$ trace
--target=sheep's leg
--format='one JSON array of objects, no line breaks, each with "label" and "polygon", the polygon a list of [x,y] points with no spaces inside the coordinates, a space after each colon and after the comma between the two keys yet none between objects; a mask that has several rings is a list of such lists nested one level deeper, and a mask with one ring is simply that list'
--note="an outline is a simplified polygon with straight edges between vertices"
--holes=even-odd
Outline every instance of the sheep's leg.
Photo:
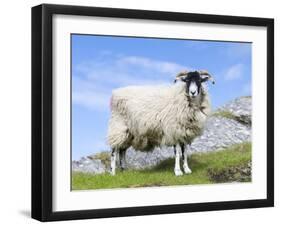
[{"label": "sheep's leg", "polygon": [[116,165],[116,151],[117,153],[116,149],[112,149],[111,156],[111,175],[115,175]]},{"label": "sheep's leg", "polygon": [[180,176],[183,175],[183,174],[180,168],[180,163],[181,149],[179,145],[175,145],[177,146],[174,146],[175,158],[175,165],[174,172],[176,176]]},{"label": "sheep's leg", "polygon": [[120,169],[123,170],[125,169],[125,162],[126,164],[125,159],[126,149],[123,149],[119,151],[119,157],[120,165]]},{"label": "sheep's leg", "polygon": [[185,146],[184,144],[180,144],[181,151],[182,155],[182,160],[184,160],[184,156]]},{"label": "sheep's leg", "polygon": [[188,160],[188,148],[185,148],[183,145],[183,154],[184,152],[183,161],[183,166],[185,174],[189,174],[192,173],[191,169],[189,168],[187,158]]}]

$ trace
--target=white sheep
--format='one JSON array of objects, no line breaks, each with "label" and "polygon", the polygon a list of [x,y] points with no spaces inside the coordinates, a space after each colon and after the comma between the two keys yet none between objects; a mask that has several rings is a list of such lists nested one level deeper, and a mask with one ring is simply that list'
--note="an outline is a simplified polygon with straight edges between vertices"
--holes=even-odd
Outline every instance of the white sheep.
[{"label": "white sheep", "polygon": [[175,165],[174,172],[176,176],[183,174],[180,168],[180,156],[183,155],[183,169],[186,174],[192,173],[187,162],[187,153],[186,144],[190,144],[195,137],[201,134],[204,123],[210,112],[210,103],[207,92],[204,88],[201,83],[213,79],[207,71],[197,71],[189,72],[185,71],[178,74],[175,80],[175,84],[168,86],[130,86],[114,90],[112,95],[111,104],[111,117],[109,122],[108,137],[108,142],[111,148],[111,174],[115,176],[116,160],[116,154],[119,154],[120,164],[122,170],[125,166],[125,153],[128,148],[132,146],[135,150],[145,151],[149,151],[158,146],[173,146],[175,151]]}]

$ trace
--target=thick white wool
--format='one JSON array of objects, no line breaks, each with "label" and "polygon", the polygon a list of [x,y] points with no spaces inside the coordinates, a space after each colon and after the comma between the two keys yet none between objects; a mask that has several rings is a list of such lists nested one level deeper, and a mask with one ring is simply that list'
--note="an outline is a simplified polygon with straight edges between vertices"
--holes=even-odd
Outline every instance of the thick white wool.
[{"label": "thick white wool", "polygon": [[186,93],[185,83],[178,83],[170,86],[132,86],[114,90],[112,96],[112,114],[109,122],[108,137],[108,142],[111,148],[121,148],[125,149],[131,146],[137,150],[146,151],[151,150],[156,146],[160,146],[164,145],[169,146],[175,145],[181,143],[185,144],[190,142],[201,133],[205,121],[210,111],[210,105],[208,96],[203,87],[201,93],[195,102],[190,100]]}]

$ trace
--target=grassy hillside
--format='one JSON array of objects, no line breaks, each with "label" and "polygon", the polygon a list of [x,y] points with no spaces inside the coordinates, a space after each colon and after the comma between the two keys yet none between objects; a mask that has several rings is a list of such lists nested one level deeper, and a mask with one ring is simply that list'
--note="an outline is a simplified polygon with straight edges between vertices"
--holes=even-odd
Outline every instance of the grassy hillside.
[{"label": "grassy hillside", "polygon": [[112,176],[108,173],[97,175],[86,173],[80,173],[74,172],[72,176],[72,189],[75,190],[98,189],[117,188],[126,188],[141,187],[156,186],[179,185],[202,184],[207,184],[238,181],[243,182],[247,182],[251,181],[251,143],[243,143],[227,148],[227,149],[215,152],[193,154],[189,160],[189,165],[192,170],[191,174],[178,177],[175,176],[173,172],[174,164],[174,159],[169,159],[162,162],[154,168],[145,170],[133,170],[117,171],[116,175]]}]

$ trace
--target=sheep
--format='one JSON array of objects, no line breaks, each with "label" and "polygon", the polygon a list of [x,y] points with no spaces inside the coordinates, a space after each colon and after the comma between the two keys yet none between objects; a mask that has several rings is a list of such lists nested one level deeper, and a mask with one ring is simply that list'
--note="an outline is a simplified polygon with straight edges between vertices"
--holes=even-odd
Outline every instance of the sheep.
[{"label": "sheep", "polygon": [[125,156],[126,150],[130,147],[140,151],[151,151],[154,147],[169,146],[174,147],[175,159],[175,163],[174,172],[176,176],[184,175],[180,167],[180,158],[182,155],[184,173],[188,174],[192,172],[188,165],[186,145],[191,143],[194,138],[201,134],[204,124],[211,110],[210,101],[206,89],[200,84],[209,80],[214,83],[212,76],[206,71],[189,71],[180,72],[176,77],[173,85],[166,86],[162,85],[150,86],[129,86],[113,90],[111,100],[111,117],[109,121],[108,132],[108,143],[111,148],[111,174],[115,176],[116,162],[116,155],[119,154],[119,163],[122,170],[125,168]]}]

